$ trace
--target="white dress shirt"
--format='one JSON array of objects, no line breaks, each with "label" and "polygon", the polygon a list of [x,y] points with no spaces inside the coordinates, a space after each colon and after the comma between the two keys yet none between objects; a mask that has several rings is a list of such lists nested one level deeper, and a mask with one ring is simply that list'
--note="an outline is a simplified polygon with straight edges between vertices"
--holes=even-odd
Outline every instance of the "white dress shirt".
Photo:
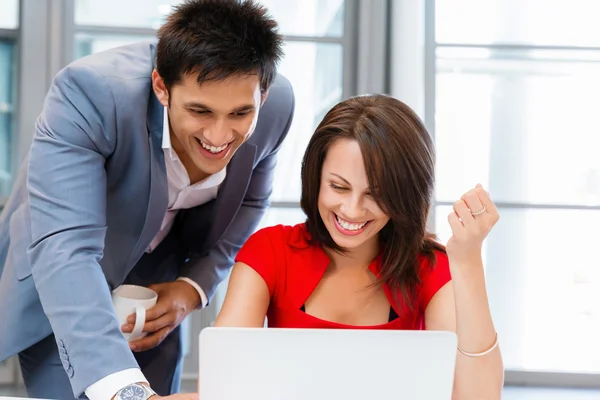
[{"label": "white dress shirt", "polygon": [[[167,235],[172,227],[178,210],[192,208],[210,201],[217,196],[218,190],[226,175],[226,169],[210,176],[204,180],[191,185],[189,176],[175,151],[171,147],[168,115],[166,107],[164,113],[162,146],[165,158],[165,162],[168,184],[168,208],[158,233],[145,251],[149,253],[155,249]],[[122,388],[132,383],[142,382],[149,383],[140,370],[135,368],[120,371],[107,376],[88,387],[85,393],[90,400],[109,400]],[[203,307],[207,306],[208,300],[206,294],[198,284],[189,278],[182,277],[177,280],[182,280],[193,286],[199,293]]]}]

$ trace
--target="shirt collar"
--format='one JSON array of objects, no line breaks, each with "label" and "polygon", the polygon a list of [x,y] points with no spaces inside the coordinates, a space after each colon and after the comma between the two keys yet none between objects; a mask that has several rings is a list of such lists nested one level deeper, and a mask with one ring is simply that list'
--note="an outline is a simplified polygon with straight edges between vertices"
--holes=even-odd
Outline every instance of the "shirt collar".
[{"label": "shirt collar", "polygon": [[173,150],[170,138],[170,131],[169,118],[168,114],[167,107],[164,107],[163,122],[163,128],[162,147],[165,152],[172,161],[179,160],[177,153]]},{"label": "shirt collar", "polygon": [[164,107],[163,123],[163,127],[162,148],[165,149],[171,149],[170,131],[169,126],[169,121],[167,107]]}]

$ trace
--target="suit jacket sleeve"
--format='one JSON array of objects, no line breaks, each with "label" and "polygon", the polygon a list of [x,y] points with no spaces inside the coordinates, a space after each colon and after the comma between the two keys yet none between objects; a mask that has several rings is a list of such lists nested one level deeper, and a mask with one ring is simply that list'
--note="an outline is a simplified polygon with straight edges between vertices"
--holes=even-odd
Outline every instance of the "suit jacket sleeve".
[{"label": "suit jacket sleeve", "polygon": [[241,247],[257,227],[270,203],[277,153],[290,128],[294,112],[294,98],[291,86],[289,86],[289,107],[281,107],[279,111],[289,113],[287,123],[279,129],[279,139],[272,152],[259,162],[253,170],[247,191],[241,206],[234,219],[222,237],[206,256],[189,262],[182,268],[182,276],[192,279],[202,288],[210,302],[218,286],[227,275],[233,265],[235,256]]},{"label": "suit jacket sleeve", "polygon": [[116,108],[112,94],[102,75],[82,62],[67,68],[57,75],[48,93],[43,110],[37,122],[29,159],[28,191],[30,199],[32,241],[28,251],[32,274],[42,305],[54,332],[63,366],[70,379],[74,395],[80,397],[87,387],[109,374],[138,366],[122,334],[112,305],[111,294],[99,262],[103,255],[106,226],[106,177],[104,163],[114,150],[116,126]]}]

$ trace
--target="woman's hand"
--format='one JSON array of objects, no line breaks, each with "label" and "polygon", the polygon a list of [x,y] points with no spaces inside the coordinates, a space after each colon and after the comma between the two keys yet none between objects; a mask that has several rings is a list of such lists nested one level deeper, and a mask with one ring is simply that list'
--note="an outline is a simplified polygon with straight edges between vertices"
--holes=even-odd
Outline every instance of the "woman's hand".
[{"label": "woman's hand", "polygon": [[475,188],[464,194],[453,206],[454,210],[449,214],[448,218],[453,234],[449,240],[446,249],[451,265],[482,265],[482,260],[481,251],[483,241],[499,219],[499,214],[497,209],[489,195],[479,183]]}]

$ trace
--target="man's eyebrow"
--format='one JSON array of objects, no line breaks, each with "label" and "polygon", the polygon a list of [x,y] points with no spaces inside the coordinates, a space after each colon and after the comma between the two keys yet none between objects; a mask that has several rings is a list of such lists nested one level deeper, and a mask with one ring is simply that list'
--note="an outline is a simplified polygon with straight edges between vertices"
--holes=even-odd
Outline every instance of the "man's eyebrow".
[{"label": "man's eyebrow", "polygon": [[[202,103],[193,101],[191,102],[184,103],[185,108],[194,108],[198,109],[211,110],[211,107]],[[255,105],[253,104],[245,104],[237,107],[230,112],[234,112],[251,111],[255,109]]]}]

